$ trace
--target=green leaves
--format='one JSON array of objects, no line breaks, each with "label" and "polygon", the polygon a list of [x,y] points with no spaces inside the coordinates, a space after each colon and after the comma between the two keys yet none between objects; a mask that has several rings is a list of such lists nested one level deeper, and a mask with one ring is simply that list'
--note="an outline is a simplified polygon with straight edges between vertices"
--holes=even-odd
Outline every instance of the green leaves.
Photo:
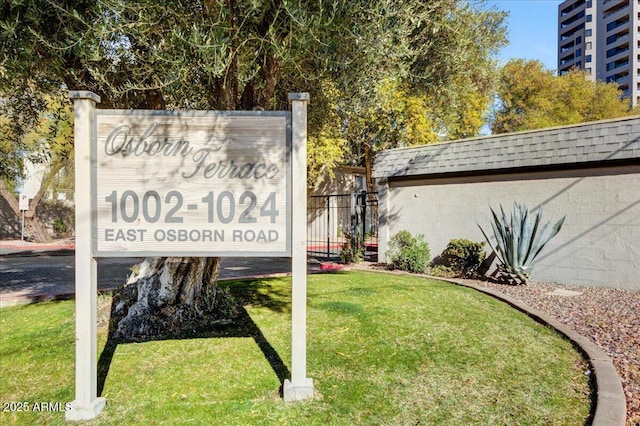
[{"label": "green leaves", "polygon": [[[297,1],[239,0],[232,2],[192,0],[171,1],[149,0],[100,0],[92,2],[52,0],[10,0],[2,4],[0,23],[0,96],[9,96],[16,87],[29,86],[32,100],[65,86],[67,90],[92,90],[100,96],[102,108],[235,109],[287,109],[287,91],[309,91],[315,109],[322,109],[309,120],[310,134],[325,147],[332,141],[341,141],[341,159],[331,152],[331,161],[318,167],[330,168],[342,162],[371,166],[377,149],[426,143],[442,139],[472,136],[479,131],[497,73],[492,55],[505,41],[504,14],[487,8],[480,2],[469,3],[462,0],[429,0]],[[322,91],[328,84],[334,89],[329,94]]]},{"label": "green leaves", "polygon": [[427,273],[431,256],[428,244],[424,239],[424,235],[418,234],[414,236],[407,230],[401,230],[392,237],[389,242],[389,246],[388,255],[390,259],[391,266],[400,270],[417,273]]},{"label": "green leaves", "polygon": [[510,217],[506,213],[500,204],[500,216],[491,208],[493,220],[491,224],[495,240],[495,245],[480,225],[478,225],[485,238],[500,261],[499,270],[507,281],[523,284],[527,282],[533,268],[533,263],[544,247],[560,230],[566,217],[562,218],[550,227],[551,221],[541,226],[542,216],[542,207],[532,216],[526,206],[515,203]]},{"label": "green leaves", "polygon": [[636,114],[636,110],[631,110],[629,99],[621,99],[621,92],[616,83],[606,83],[588,79],[584,72],[576,69],[562,76],[555,76],[552,71],[545,69],[539,61],[528,61],[517,59],[508,62],[502,69],[498,91],[499,105],[494,112],[491,123],[493,133],[505,133],[551,127],[619,117]]}]

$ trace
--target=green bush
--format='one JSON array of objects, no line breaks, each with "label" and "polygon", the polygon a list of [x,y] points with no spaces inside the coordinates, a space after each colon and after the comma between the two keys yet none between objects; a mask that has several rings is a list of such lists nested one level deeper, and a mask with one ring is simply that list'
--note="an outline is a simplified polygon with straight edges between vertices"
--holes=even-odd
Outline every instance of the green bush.
[{"label": "green bush", "polygon": [[493,219],[492,227],[495,239],[494,245],[483,228],[479,226],[487,241],[494,251],[499,262],[498,267],[498,278],[509,284],[526,284],[530,278],[535,260],[545,246],[561,229],[566,216],[563,217],[554,224],[550,222],[542,225],[542,207],[538,208],[536,213],[530,213],[527,207],[516,202],[513,210],[509,216],[500,204],[501,217],[491,208]]},{"label": "green bush", "polygon": [[403,230],[396,234],[390,239],[388,252],[392,266],[396,269],[417,273],[427,273],[430,259],[430,251],[427,243],[424,239],[423,235],[419,234],[414,237],[409,231]]},{"label": "green bush", "polygon": [[58,236],[64,236],[68,234],[70,230],[69,226],[66,222],[59,218],[57,218],[52,222],[52,227],[57,237]]},{"label": "green bush", "polygon": [[340,255],[341,262],[345,264],[358,263],[364,261],[364,249],[359,247],[354,247],[350,239],[343,246],[341,250]]},{"label": "green bush", "polygon": [[478,275],[478,270],[485,258],[484,246],[485,242],[474,242],[467,239],[455,239],[450,241],[441,256],[441,264],[449,268],[456,276],[467,277],[474,277]]},{"label": "green bush", "polygon": [[451,267],[439,264],[437,265],[433,265],[430,270],[429,274],[433,276],[445,278],[453,278],[458,276],[458,275]]}]

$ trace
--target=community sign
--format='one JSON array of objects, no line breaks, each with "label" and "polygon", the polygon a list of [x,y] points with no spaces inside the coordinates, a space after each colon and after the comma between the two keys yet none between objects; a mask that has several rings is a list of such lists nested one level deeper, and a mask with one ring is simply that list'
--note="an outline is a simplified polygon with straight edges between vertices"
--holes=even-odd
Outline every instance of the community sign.
[{"label": "community sign", "polygon": [[95,256],[244,256],[291,256],[291,212],[290,181],[291,120],[289,112],[249,112],[113,110],[96,109],[93,156],[93,251]]},{"label": "community sign", "polygon": [[306,191],[307,93],[289,94],[291,111],[258,112],[250,111],[168,111],[95,109],[101,99],[91,91],[71,91],[70,96],[74,101],[74,121],[76,212],[75,292],[76,346],[75,398],[65,416],[67,420],[91,420],[105,408],[106,399],[97,395],[97,258],[110,256],[127,257],[152,256],[243,256],[290,257],[292,268],[292,308],[291,379],[283,382],[284,401],[294,401],[313,397],[313,380],[306,376]]}]

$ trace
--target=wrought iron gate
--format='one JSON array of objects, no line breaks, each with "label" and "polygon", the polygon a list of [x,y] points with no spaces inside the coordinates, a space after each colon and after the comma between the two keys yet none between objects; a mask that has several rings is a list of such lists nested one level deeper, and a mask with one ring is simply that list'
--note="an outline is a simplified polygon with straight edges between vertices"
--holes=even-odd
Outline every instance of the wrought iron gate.
[{"label": "wrought iron gate", "polygon": [[377,243],[378,231],[377,222],[378,202],[377,193],[364,191],[349,194],[337,194],[310,196],[308,204],[308,229],[307,234],[308,254],[312,256],[331,258],[339,257],[343,247],[352,237],[364,250],[365,260],[377,261]]}]

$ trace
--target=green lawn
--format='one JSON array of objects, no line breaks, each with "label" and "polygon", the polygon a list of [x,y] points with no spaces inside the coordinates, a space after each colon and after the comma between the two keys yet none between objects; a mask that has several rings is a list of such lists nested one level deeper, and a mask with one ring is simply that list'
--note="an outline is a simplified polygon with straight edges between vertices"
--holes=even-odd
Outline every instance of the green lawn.
[{"label": "green lawn", "polygon": [[[222,424],[227,425],[270,424],[314,425],[428,424],[583,425],[589,413],[590,401],[585,362],[566,340],[514,309],[470,289],[418,277],[359,272],[308,276],[308,375],[314,379],[318,397],[310,401],[285,404],[279,396],[280,379],[286,376],[290,367],[290,278],[226,283],[242,302],[248,314],[240,323],[198,338],[117,345],[104,353],[99,365],[107,373],[102,394],[107,398],[107,407],[95,424]],[[0,402],[7,402],[68,402],[74,398],[74,337],[73,300],[0,309]],[[63,424],[63,412],[1,413],[0,424]],[[99,354],[106,340],[106,326],[100,327]],[[103,296],[100,305],[108,305],[109,299]]]}]

